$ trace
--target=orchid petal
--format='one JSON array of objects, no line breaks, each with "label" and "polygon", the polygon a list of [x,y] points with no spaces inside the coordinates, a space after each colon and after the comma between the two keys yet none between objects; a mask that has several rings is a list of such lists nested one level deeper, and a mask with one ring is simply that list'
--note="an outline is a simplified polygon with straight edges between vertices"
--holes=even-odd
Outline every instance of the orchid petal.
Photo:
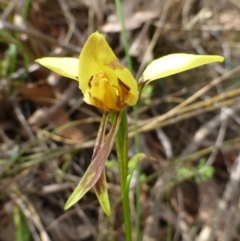
[{"label": "orchid petal", "polygon": [[161,78],[185,71],[199,66],[215,62],[220,62],[224,61],[224,58],[220,56],[214,55],[198,55],[179,53],[177,54],[171,54],[160,58],[155,60],[147,66],[144,72],[143,73],[143,82],[146,81],[148,82]]},{"label": "orchid petal", "polygon": [[44,57],[46,58],[37,59],[36,62],[59,74],[66,77],[76,80],[78,80],[78,72],[79,60],[76,58],[70,58],[62,57],[64,58],[52,57]]}]

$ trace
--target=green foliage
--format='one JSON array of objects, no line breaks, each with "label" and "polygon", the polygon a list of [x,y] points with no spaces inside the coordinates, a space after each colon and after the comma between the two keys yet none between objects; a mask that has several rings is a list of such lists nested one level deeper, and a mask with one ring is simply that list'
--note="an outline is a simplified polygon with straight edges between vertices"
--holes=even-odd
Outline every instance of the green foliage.
[{"label": "green foliage", "polygon": [[16,241],[30,241],[30,232],[29,232],[25,217],[24,216],[21,211],[18,207],[19,206],[15,206],[14,208],[13,219],[16,230]]},{"label": "green foliage", "polygon": [[143,104],[146,105],[150,105],[152,102],[151,98],[153,93],[153,86],[151,85],[146,85],[143,89],[141,95],[141,101],[143,101]]},{"label": "green foliage", "polygon": [[212,177],[214,173],[214,167],[210,166],[207,165],[205,159],[201,159],[201,160],[197,167],[187,168],[189,167],[181,167],[178,171],[177,175],[177,179],[181,181],[188,179],[193,178],[198,182],[206,181]]},{"label": "green foliage", "polygon": [[128,194],[129,190],[129,187],[133,173],[138,167],[139,163],[146,157],[146,155],[142,153],[138,153],[136,154],[129,160],[128,165],[128,172],[126,184],[126,191]]},{"label": "green foliage", "polygon": [[111,170],[113,170],[116,166],[117,168],[117,162],[114,160],[108,160],[105,162],[105,166]]}]

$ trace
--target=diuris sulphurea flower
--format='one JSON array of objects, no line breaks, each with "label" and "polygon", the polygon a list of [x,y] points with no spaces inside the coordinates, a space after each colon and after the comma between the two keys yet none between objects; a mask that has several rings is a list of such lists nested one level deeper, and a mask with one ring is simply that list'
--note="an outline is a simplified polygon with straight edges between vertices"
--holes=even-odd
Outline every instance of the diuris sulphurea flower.
[{"label": "diuris sulphurea flower", "polygon": [[[168,55],[155,60],[147,66],[140,79],[141,81],[138,83],[127,68],[122,65],[106,41],[103,35],[96,32],[90,35],[82,49],[79,58],[63,58],[47,57],[35,60],[40,64],[61,75],[78,81],[79,87],[83,94],[85,102],[98,108],[104,111],[102,121],[99,130],[92,158],[91,163],[78,185],[68,200],[65,206],[66,210],[80,200],[85,194],[89,190],[94,187],[96,194],[103,209],[106,214],[110,216],[110,208],[107,191],[104,164],[112,148],[119,126],[121,119],[121,112],[127,106],[134,106],[138,100],[142,89],[145,85],[154,80],[159,79],[203,65],[215,62],[222,62],[225,58],[215,55],[197,55],[181,53]],[[107,136],[105,138],[105,128],[109,112],[115,112],[115,119]]]},{"label": "diuris sulphurea flower", "polygon": [[203,65],[215,62],[222,62],[225,58],[215,55],[199,55],[180,53],[168,55],[155,60],[147,66],[142,75],[141,82],[138,84],[128,69],[121,64],[108,44],[103,35],[96,32],[89,36],[80,54],[79,59],[66,57],[59,58],[55,57],[47,57],[35,60],[35,61],[59,74],[69,78],[77,80],[79,83],[79,87],[84,96],[84,101],[89,104],[108,112],[113,111],[120,111],[127,105],[132,106],[137,103],[139,96],[139,85],[148,83],[154,80],[162,78]]},{"label": "diuris sulphurea flower", "polygon": [[79,59],[75,58],[44,58],[36,60],[37,62],[50,69],[64,76],[77,80],[79,83],[79,87],[84,96],[84,101],[89,104],[108,112],[113,111],[120,111],[127,105],[132,106],[136,104],[139,95],[138,86],[136,81],[128,69],[121,64],[108,44],[103,36],[97,32],[89,37],[82,49]]}]

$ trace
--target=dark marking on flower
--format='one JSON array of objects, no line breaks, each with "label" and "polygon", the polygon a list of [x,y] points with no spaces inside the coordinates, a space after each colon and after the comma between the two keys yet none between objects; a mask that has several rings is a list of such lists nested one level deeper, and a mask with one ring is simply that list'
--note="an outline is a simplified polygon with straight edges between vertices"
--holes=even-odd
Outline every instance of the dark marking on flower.
[{"label": "dark marking on flower", "polygon": [[94,76],[91,76],[88,83],[89,88],[91,88],[91,81],[93,80]]},{"label": "dark marking on flower", "polygon": [[78,76],[74,76],[76,77],[77,80],[78,78]]},{"label": "dark marking on flower", "polygon": [[120,96],[118,96],[116,105],[119,111],[123,109],[125,106],[126,105],[123,99],[122,100]]},{"label": "dark marking on flower", "polygon": [[120,110],[124,108],[126,104],[126,101],[129,95],[130,87],[129,87],[118,78],[119,87],[118,89],[119,91],[119,95],[117,99],[117,106]]},{"label": "dark marking on flower", "polygon": [[122,69],[126,68],[122,65],[121,64],[118,59],[115,60],[107,64],[106,65],[114,70],[117,69]]},{"label": "dark marking on flower", "polygon": [[103,102],[103,101],[95,97],[93,97],[93,99],[95,103],[96,106],[101,109],[105,111],[109,111],[108,112],[112,110],[108,108]]},{"label": "dark marking on flower", "polygon": [[105,187],[104,184],[104,176],[101,175],[99,179],[96,183],[95,186],[94,186],[98,193],[98,194],[102,194],[105,189],[103,188]]},{"label": "dark marking on flower", "polygon": [[129,92],[130,88],[131,87],[129,87],[118,78],[118,82],[120,86],[125,90],[123,91]]}]

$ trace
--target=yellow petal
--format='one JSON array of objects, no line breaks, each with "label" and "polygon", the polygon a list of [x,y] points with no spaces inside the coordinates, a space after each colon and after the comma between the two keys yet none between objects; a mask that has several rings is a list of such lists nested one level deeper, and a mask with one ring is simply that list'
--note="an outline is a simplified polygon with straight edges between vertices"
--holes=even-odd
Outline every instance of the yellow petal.
[{"label": "yellow petal", "polygon": [[128,95],[124,97],[126,105],[132,106],[135,105],[138,100],[139,96],[139,92],[137,82],[128,69],[122,66],[122,68],[120,67],[116,68],[112,67],[108,67],[104,68],[106,72],[107,72],[111,79],[115,79],[113,78],[115,77],[118,83],[119,86],[120,84],[120,91],[125,92],[126,90],[126,93],[121,93],[124,95]]},{"label": "yellow petal", "polygon": [[80,76],[79,86],[83,93],[89,88],[89,82],[91,78],[103,70],[104,66],[108,64],[119,60],[117,58],[103,36],[97,32],[96,32],[89,36],[89,37],[83,47],[80,54],[79,59],[79,78]]},{"label": "yellow petal", "polygon": [[118,104],[119,89],[113,85],[112,84],[108,77],[104,72],[101,72],[95,76],[91,80],[89,83],[90,86],[88,91],[84,95],[84,101],[88,103],[88,104],[92,104],[101,109],[107,112],[112,111],[110,110],[120,111],[124,106],[119,105],[119,107],[117,106]]},{"label": "yellow petal", "polygon": [[147,66],[144,72],[143,73],[143,81],[150,81],[168,76],[181,72],[197,67],[203,65],[215,62],[220,62],[224,61],[224,58],[220,56],[214,55],[197,55],[180,53],[178,54],[171,54],[155,60]]},{"label": "yellow petal", "polygon": [[65,58],[49,57],[44,57],[46,58],[37,59],[36,62],[59,74],[66,77],[73,79],[78,80],[78,72],[79,60],[76,58],[69,58],[63,57]]}]

